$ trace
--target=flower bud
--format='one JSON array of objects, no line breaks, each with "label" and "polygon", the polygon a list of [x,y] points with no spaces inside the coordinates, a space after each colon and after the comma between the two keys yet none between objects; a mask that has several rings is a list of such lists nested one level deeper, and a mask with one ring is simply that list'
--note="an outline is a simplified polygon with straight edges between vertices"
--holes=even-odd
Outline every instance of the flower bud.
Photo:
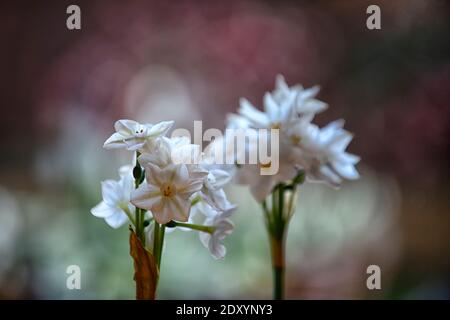
[{"label": "flower bud", "polygon": [[165,224],[167,226],[165,227],[172,228],[176,227],[176,223],[172,220]]},{"label": "flower bud", "polygon": [[133,175],[134,179],[140,181],[142,174],[142,170],[140,166],[138,165],[133,168]]}]

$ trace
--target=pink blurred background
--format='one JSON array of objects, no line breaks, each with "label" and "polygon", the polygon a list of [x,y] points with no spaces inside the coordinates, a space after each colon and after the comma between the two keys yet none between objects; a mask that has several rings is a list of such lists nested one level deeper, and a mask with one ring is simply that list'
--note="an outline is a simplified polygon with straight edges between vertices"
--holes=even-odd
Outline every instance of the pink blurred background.
[{"label": "pink blurred background", "polygon": [[[289,84],[321,85],[319,98],[330,104],[329,110],[316,118],[321,125],[337,118],[345,118],[347,129],[356,134],[349,151],[362,156],[361,172],[374,187],[366,190],[376,213],[388,209],[375,207],[395,203],[395,213],[382,215],[384,229],[371,242],[365,229],[371,229],[370,223],[362,225],[356,238],[334,251],[335,257],[291,264],[292,284],[288,291],[291,298],[448,298],[450,270],[449,162],[450,106],[450,82],[449,3],[444,1],[376,1],[382,12],[382,30],[366,29],[366,9],[373,1],[128,1],[4,1],[0,6],[1,74],[0,163],[0,229],[5,243],[0,249],[0,298],[129,298],[127,289],[107,295],[109,278],[92,276],[88,293],[65,293],[56,280],[42,272],[55,261],[68,259],[62,252],[79,252],[96,241],[104,242],[111,234],[105,225],[89,216],[89,210],[99,198],[99,181],[113,174],[115,159],[100,146],[111,131],[113,122],[120,117],[152,122],[174,118],[177,127],[192,129],[194,120],[203,120],[204,128],[224,128],[225,115],[236,110],[239,98],[244,96],[258,106],[264,93],[273,88],[276,74],[283,74]],[[386,264],[386,290],[374,294],[364,289],[365,266],[371,263]],[[58,237],[47,239],[51,226],[65,230],[68,219],[53,224],[62,210],[80,223],[79,230],[62,250]],[[255,279],[262,289],[227,290],[231,298],[269,297],[265,291],[271,281],[269,272],[267,278]],[[106,245],[85,258],[88,270],[104,270],[110,258],[101,252],[114,250]],[[82,30],[69,31],[66,27],[66,7],[76,3],[81,9]],[[162,288],[162,297],[221,297],[198,288],[192,296],[168,288]],[[228,248],[245,255],[244,248],[238,237]],[[124,268],[128,268],[126,247],[120,247]],[[349,195],[347,210],[357,212]],[[395,190],[386,197],[377,195],[384,190]],[[245,275],[249,288],[259,288]],[[236,253],[228,259],[240,259]],[[117,236],[116,241],[127,241]]]}]

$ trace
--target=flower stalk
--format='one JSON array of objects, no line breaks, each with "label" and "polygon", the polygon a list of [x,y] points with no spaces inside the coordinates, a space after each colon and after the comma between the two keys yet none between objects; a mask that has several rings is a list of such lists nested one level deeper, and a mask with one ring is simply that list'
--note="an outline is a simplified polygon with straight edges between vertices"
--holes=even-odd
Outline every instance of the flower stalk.
[{"label": "flower stalk", "polygon": [[262,204],[265,220],[266,227],[270,243],[273,275],[273,299],[278,300],[284,299],[285,283],[285,273],[286,265],[285,258],[287,230],[289,222],[294,210],[297,197],[297,186],[304,182],[304,171],[300,170],[291,183],[280,183],[276,185],[272,191],[271,198],[270,209],[268,205],[268,201],[264,200]]},{"label": "flower stalk", "polygon": [[[201,147],[191,143],[187,137],[166,137],[167,132],[173,126],[174,121],[163,121],[157,124],[141,123],[127,119],[122,119],[115,122],[114,126],[115,132],[104,143],[105,149],[125,149],[135,153],[133,163],[119,167],[120,180],[109,179],[102,182],[102,201],[91,209],[91,213],[98,218],[103,218],[108,225],[115,229],[129,223],[130,235],[130,254],[133,259],[134,269],[134,279],[136,286],[136,299],[155,299],[159,278],[166,228],[179,227],[183,230],[190,229],[198,231],[200,241],[210,252],[214,259],[223,259],[226,253],[226,248],[222,242],[235,228],[230,218],[236,207],[228,201],[223,187],[231,180],[232,172],[212,164],[212,155],[201,151]],[[186,223],[190,221],[201,221],[202,225]]]},{"label": "flower stalk", "polygon": [[[152,258],[150,261],[154,263],[153,268],[157,270],[157,272],[150,273],[154,276],[148,280],[152,285],[149,287],[153,288],[154,292],[149,292],[148,296],[143,296],[141,287],[144,285],[136,280],[136,297],[139,299],[155,299],[157,287],[159,280],[159,275],[163,244],[164,242],[165,226],[155,221],[154,224],[154,230],[153,253],[147,252]],[[135,211],[134,223],[136,236],[142,246],[145,247],[146,240],[145,237],[145,227],[150,223],[145,221],[145,212],[147,211],[136,206]],[[136,153],[136,162],[133,171],[133,176],[135,180],[135,189],[138,189],[145,177],[145,172],[142,168],[138,160],[140,153],[138,150]],[[135,273],[137,271],[135,267]]]}]

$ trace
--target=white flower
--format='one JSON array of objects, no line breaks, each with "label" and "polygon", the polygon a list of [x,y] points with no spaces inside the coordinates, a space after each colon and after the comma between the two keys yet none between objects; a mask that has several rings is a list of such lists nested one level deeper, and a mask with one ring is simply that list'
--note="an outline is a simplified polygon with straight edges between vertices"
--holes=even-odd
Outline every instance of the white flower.
[{"label": "white flower", "polygon": [[157,148],[158,152],[142,154],[139,158],[140,164],[145,167],[149,164],[157,165],[160,168],[164,168],[170,165],[179,164],[185,164],[191,177],[197,178],[204,177],[202,189],[199,193],[200,197],[219,210],[225,210],[231,205],[227,199],[223,188],[231,179],[231,173],[221,169],[219,165],[211,164],[200,151],[200,146],[191,144],[187,138],[168,138],[164,137],[159,140]]},{"label": "white flower", "polygon": [[245,98],[240,98],[240,106],[238,110],[238,115],[232,114],[228,116],[228,128],[252,128],[256,129],[263,128],[269,129],[274,128],[279,129],[283,132],[296,122],[299,118],[303,118],[303,121],[311,121],[316,113],[322,112],[328,107],[327,104],[315,98],[320,89],[317,85],[309,89],[305,89],[300,85],[289,87],[282,76],[278,75],[276,81],[276,89],[271,93],[266,93],[263,98],[264,112],[257,109]]},{"label": "white flower", "polygon": [[231,234],[234,229],[234,225],[230,218],[235,208],[234,206],[225,211],[219,213],[206,203],[201,203],[197,205],[197,213],[201,213],[204,217],[203,225],[213,227],[212,233],[204,232],[200,232],[199,235],[200,240],[205,247],[209,250],[212,256],[216,259],[223,259],[226,254],[226,248],[222,242],[227,236]]},{"label": "white flower", "polygon": [[102,194],[103,200],[98,205],[91,209],[91,213],[95,216],[100,218],[104,218],[107,224],[114,228],[118,228],[128,221],[128,216],[134,211],[134,207],[130,202],[130,197],[131,193],[134,188],[134,182],[131,170],[131,166],[124,166],[119,169],[120,174],[120,178],[118,181],[108,180],[102,182]]},{"label": "white flower", "polygon": [[287,85],[283,76],[279,74],[276,79],[276,88],[273,92],[273,97],[275,101],[281,104],[284,101],[289,101],[293,95],[294,97],[294,107],[296,112],[301,115],[304,115],[311,121],[315,114],[326,110],[328,106],[325,102],[315,99],[315,97],[320,90],[320,86],[316,86],[306,89],[305,89],[300,85],[295,85],[291,87]]},{"label": "white flower", "polygon": [[108,149],[121,148],[125,148],[128,150],[133,151],[142,149],[146,147],[151,148],[154,144],[156,139],[165,135],[172,126],[174,122],[172,121],[164,121],[154,125],[150,124],[141,124],[132,120],[117,120],[114,126],[116,132],[107,139],[104,144],[104,148]]},{"label": "white flower", "polygon": [[298,161],[306,171],[308,179],[312,181],[325,182],[333,186],[338,187],[341,183],[343,179],[354,180],[359,178],[359,174],[354,166],[360,159],[358,156],[348,153],[345,150],[353,137],[351,133],[343,129],[344,120],[337,120],[320,129],[314,123],[307,126],[298,127],[297,130],[293,130],[300,138],[298,143],[299,147],[298,152]]},{"label": "white flower", "polygon": [[189,139],[185,137],[177,137],[173,138],[161,137],[157,142],[155,146],[154,151],[150,152],[144,151],[138,159],[140,164],[145,167],[148,162],[162,168],[172,164],[183,164],[188,165],[188,169],[191,171],[195,171],[198,167],[202,155],[201,153],[200,146],[194,144],[190,144]]},{"label": "white flower", "polygon": [[[300,85],[289,87],[282,76],[278,76],[276,82],[276,89],[271,93],[266,93],[264,97],[264,112],[257,109],[246,100],[241,98],[238,114],[228,115],[228,128],[259,129],[279,129],[279,171],[274,175],[260,175],[260,167],[268,168],[272,163],[247,164],[238,169],[236,175],[238,183],[249,185],[253,196],[259,201],[264,200],[276,184],[288,181],[294,178],[299,169],[304,169],[310,181],[317,181],[326,182],[337,187],[345,179],[357,179],[359,176],[354,166],[359,161],[359,157],[346,153],[345,149],[351,140],[353,136],[342,128],[343,122],[334,122],[322,129],[311,123],[316,113],[321,112],[327,108],[327,104],[314,98],[320,90],[317,86],[306,90]],[[257,143],[247,143],[246,152],[256,153],[259,147]]]},{"label": "white flower", "polygon": [[202,169],[207,172],[200,194],[201,198],[209,204],[219,211],[224,211],[233,206],[228,200],[225,191],[223,190],[224,186],[230,182],[232,177],[230,173],[222,169],[221,169],[219,165],[213,165],[202,163],[201,166]]},{"label": "white flower", "polygon": [[186,165],[182,164],[171,164],[161,168],[151,163],[148,163],[144,166],[146,174],[146,183],[141,184],[138,188],[132,192],[131,201],[133,204],[140,208],[151,210],[154,217],[157,222],[163,224],[167,223],[172,220],[175,220],[184,222],[188,221],[191,204],[191,196],[202,188],[204,176],[191,176]]}]

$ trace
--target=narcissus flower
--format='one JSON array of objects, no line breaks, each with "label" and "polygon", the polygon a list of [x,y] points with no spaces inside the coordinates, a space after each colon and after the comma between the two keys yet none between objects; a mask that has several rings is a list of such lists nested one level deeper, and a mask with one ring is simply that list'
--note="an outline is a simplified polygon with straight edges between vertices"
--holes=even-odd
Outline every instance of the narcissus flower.
[{"label": "narcissus flower", "polygon": [[346,152],[345,150],[353,137],[351,133],[343,129],[344,120],[337,120],[320,129],[315,124],[310,124],[305,127],[299,127],[296,133],[300,138],[298,145],[298,161],[305,170],[310,181],[324,182],[336,187],[340,185],[343,179],[354,180],[359,178],[359,174],[354,166],[359,162],[360,157]]},{"label": "narcissus flower", "polygon": [[95,216],[100,218],[104,218],[107,224],[114,228],[118,228],[124,224],[130,219],[132,221],[131,213],[134,211],[134,207],[130,202],[130,197],[131,193],[134,188],[134,183],[130,166],[125,166],[119,169],[120,174],[120,178],[118,181],[112,180],[107,180],[102,182],[102,194],[103,200],[98,205],[91,209],[91,213]]},{"label": "narcissus flower", "polygon": [[[333,186],[339,186],[343,179],[357,179],[359,175],[354,166],[360,158],[344,151],[352,138],[352,134],[343,129],[343,121],[336,121],[321,129],[311,122],[316,113],[324,111],[328,106],[315,98],[319,90],[318,86],[306,90],[300,85],[289,87],[282,76],[278,76],[276,82],[276,89],[271,93],[266,93],[264,97],[264,112],[257,109],[246,100],[241,98],[238,114],[228,115],[228,128],[237,129],[279,129],[279,135],[279,171],[273,175],[260,175],[260,167],[272,165],[269,163],[259,163],[255,165],[245,165],[238,169],[236,175],[238,183],[249,185],[253,196],[259,201],[263,201],[277,184],[293,179],[300,169],[305,170],[309,181],[325,182]],[[254,143],[247,143],[247,152],[257,153],[259,145]]]},{"label": "narcissus flower", "polygon": [[236,207],[231,207],[227,210],[219,213],[215,212],[208,204],[203,204],[203,210],[207,211],[204,213],[206,218],[203,223],[206,226],[212,227],[212,233],[204,232],[199,233],[200,240],[205,247],[209,250],[212,256],[216,259],[223,259],[226,254],[226,248],[222,243],[225,238],[233,232],[234,228],[233,222],[229,219],[235,208]]},{"label": "narcissus flower", "polygon": [[293,103],[295,111],[298,115],[302,115],[308,117],[311,121],[316,113],[319,113],[327,109],[328,105],[326,103],[319,100],[315,98],[320,90],[320,86],[316,86],[306,89],[305,89],[299,84],[289,87],[285,81],[284,77],[282,75],[278,75],[276,79],[276,88],[272,94],[275,101],[280,104],[293,99]]},{"label": "narcissus flower", "polygon": [[172,220],[175,220],[184,222],[188,221],[191,204],[191,196],[202,189],[204,176],[199,175],[194,177],[190,175],[186,164],[171,164],[163,168],[161,168],[151,163],[145,164],[146,182],[140,185],[137,189],[132,192],[131,201],[134,205],[140,208],[151,210],[154,218],[158,223],[165,224]]},{"label": "narcissus flower", "polygon": [[150,124],[141,124],[132,120],[117,120],[114,126],[116,132],[107,139],[104,144],[104,148],[108,149],[125,148],[131,151],[140,150],[144,148],[152,148],[157,138],[165,135],[172,126],[174,122],[172,121],[164,121],[154,125]]}]

